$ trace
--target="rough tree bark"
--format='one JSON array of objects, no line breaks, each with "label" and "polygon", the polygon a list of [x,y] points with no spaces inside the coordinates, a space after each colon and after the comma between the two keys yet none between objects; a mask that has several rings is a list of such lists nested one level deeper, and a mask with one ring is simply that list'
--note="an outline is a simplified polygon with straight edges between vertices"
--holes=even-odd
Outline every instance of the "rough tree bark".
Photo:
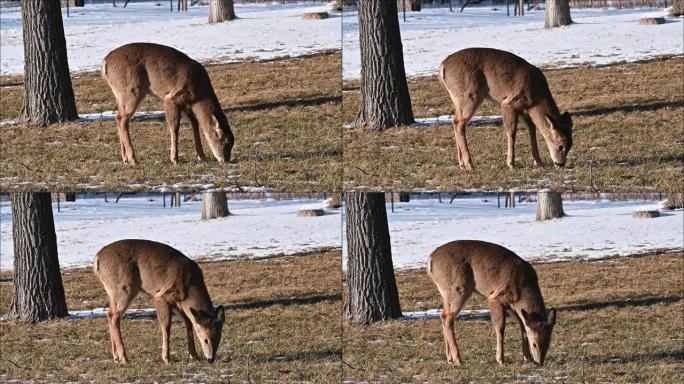
[{"label": "rough tree bark", "polygon": [[209,23],[215,23],[227,21],[230,21],[236,18],[234,7],[233,0],[211,0],[209,3],[209,17],[208,19]]},{"label": "rough tree bark", "polygon": [[344,315],[346,320],[364,324],[368,324],[378,321],[397,318],[402,316],[393,268],[384,193],[345,193],[346,213],[347,253],[348,251],[347,276],[348,291]]},{"label": "rough tree bark", "polygon": [[358,120],[359,124],[366,124],[376,130],[383,130],[389,127],[412,124],[414,120],[404,67],[403,54],[396,3],[395,1],[379,0],[366,0],[358,2],[360,49],[361,53],[360,106]]},{"label": "rough tree bark", "polygon": [[550,28],[568,25],[572,24],[572,21],[570,11],[569,0],[546,0],[545,23],[545,28]]},{"label": "rough tree bark", "polygon": [[563,210],[561,192],[543,191],[539,191],[537,194],[537,211],[536,220],[545,220],[563,217],[565,215]]},{"label": "rough tree bark", "polygon": [[50,319],[64,317],[68,315],[61,275],[60,273],[50,193],[12,193],[11,197],[14,249],[14,293],[8,317],[30,323],[34,323]]},{"label": "rough tree bark", "polygon": [[78,119],[73,89],[69,73],[66,44],[61,13],[60,3],[55,1],[33,0],[21,0],[22,13],[24,52],[24,81],[25,85],[24,98],[24,107],[21,118],[27,123],[40,126]]},{"label": "rough tree bark", "polygon": [[227,201],[226,194],[223,192],[203,192],[203,200],[202,219],[205,220],[213,219],[221,217],[225,217],[230,214]]}]

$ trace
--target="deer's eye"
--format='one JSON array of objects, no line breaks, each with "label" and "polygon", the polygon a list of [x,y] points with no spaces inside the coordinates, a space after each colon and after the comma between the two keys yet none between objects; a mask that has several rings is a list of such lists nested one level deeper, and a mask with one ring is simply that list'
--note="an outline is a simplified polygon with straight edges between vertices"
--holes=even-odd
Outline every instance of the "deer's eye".
[{"label": "deer's eye", "polygon": [[536,343],[533,343],[533,347],[536,348],[538,348]]},{"label": "deer's eye", "polygon": [[561,145],[558,147],[559,151],[563,151],[564,150],[564,146],[562,145]]},{"label": "deer's eye", "polygon": [[204,339],[204,343],[207,344],[208,344],[208,339]]}]

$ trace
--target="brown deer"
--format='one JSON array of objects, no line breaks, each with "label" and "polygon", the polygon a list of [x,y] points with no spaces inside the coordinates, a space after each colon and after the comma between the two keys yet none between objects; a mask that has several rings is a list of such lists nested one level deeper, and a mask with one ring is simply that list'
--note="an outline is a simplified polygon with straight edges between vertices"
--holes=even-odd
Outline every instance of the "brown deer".
[{"label": "brown deer", "polygon": [[150,43],[131,43],[112,50],[103,60],[101,73],[114,94],[118,107],[116,118],[123,162],[133,165],[137,164],[129,133],[129,122],[140,103],[148,93],[162,99],[168,127],[171,137],[171,149],[170,158],[173,164],[178,165],[178,136],[181,115],[185,115],[192,126],[197,160],[205,161],[199,130],[201,128],[208,142],[214,157],[221,163],[229,161],[234,141],[234,136],[213,89],[208,74],[202,65],[174,48]]},{"label": "brown deer", "polygon": [[165,363],[170,363],[169,343],[173,310],[181,316],[186,328],[189,354],[192,359],[197,359],[194,338],[195,332],[201,341],[203,353],[209,363],[215,361],[225,318],[223,305],[214,308],[203,279],[202,271],[197,264],[175,249],[167,245],[147,240],[120,240],[104,247],[97,254],[94,264],[94,272],[104,287],[109,297],[108,319],[112,346],[113,360],[124,364],[128,363],[120,329],[120,321],[127,308],[141,290],[153,297],[158,319],[162,333],[162,358]]},{"label": "brown deer", "polygon": [[536,273],[532,266],[511,251],[501,246],[483,241],[463,240],[445,243],[430,254],[427,270],[429,275],[437,287],[443,300],[442,324],[448,362],[460,366],[462,362],[454,333],[454,320],[464,304],[474,292],[484,296],[488,302],[497,342],[496,359],[499,364],[504,365],[504,354],[503,345],[506,311],[512,311],[521,328],[523,358],[527,362],[530,358],[542,366],[550,344],[551,336],[556,319],[556,310],[552,308],[547,311],[540,290]]},{"label": "brown deer", "polygon": [[457,52],[447,57],[441,64],[439,72],[439,80],[448,92],[455,108],[455,115],[453,120],[459,165],[462,169],[473,170],[465,133],[466,126],[484,99],[488,99],[501,105],[503,121],[508,140],[507,166],[512,170],[515,166],[515,138],[518,124],[528,127],[531,143],[531,152],[535,166],[541,165],[537,144],[535,127],[539,128],[547,144],[552,159],[556,166],[561,167],[565,165],[566,157],[572,146],[572,121],[569,113],[560,113],[552,96],[545,77],[541,70],[510,52],[486,48],[469,48]]}]

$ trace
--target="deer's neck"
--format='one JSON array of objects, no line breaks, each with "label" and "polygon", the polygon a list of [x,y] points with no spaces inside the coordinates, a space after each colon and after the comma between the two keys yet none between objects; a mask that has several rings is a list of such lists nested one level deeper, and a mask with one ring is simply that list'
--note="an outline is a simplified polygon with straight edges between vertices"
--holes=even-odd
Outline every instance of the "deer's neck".
[{"label": "deer's neck", "polygon": [[211,313],[213,312],[213,304],[206,288],[204,285],[188,285],[187,289],[185,299],[178,303],[184,313],[188,316],[192,318],[191,315],[190,308],[197,310],[202,310]]},{"label": "deer's neck", "polygon": [[550,93],[545,97],[541,98],[534,106],[529,109],[529,115],[535,114],[542,119],[546,116],[550,117],[553,121],[557,121],[560,116],[560,112],[555,102]]},{"label": "deer's neck", "polygon": [[544,301],[541,293],[538,287],[528,287],[525,289],[521,290],[519,300],[515,303],[511,305],[516,312],[520,313],[520,310],[524,309],[526,312],[540,314],[545,317],[546,311]]}]

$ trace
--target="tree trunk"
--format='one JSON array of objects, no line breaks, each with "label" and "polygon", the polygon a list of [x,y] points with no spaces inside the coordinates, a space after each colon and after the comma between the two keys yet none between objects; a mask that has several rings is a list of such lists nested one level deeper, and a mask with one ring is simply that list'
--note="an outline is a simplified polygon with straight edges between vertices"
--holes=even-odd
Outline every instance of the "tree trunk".
[{"label": "tree trunk", "polygon": [[414,123],[404,66],[402,47],[397,10],[395,1],[379,0],[366,0],[358,2],[359,28],[361,59],[360,100],[359,123],[366,124],[376,130],[383,130],[389,127]]},{"label": "tree trunk", "polygon": [[58,258],[56,238],[51,203],[50,193],[12,193],[11,197],[14,249],[14,293],[8,317],[30,323],[34,323],[50,319],[64,317],[68,315]]},{"label": "tree trunk", "polygon": [[546,0],[545,23],[545,28],[550,28],[569,25],[572,24],[571,16],[570,11],[569,0]]},{"label": "tree trunk", "polygon": [[402,316],[393,268],[384,193],[345,193],[346,209],[346,225],[348,258],[347,271],[348,294],[345,306],[345,319],[363,324],[367,324],[383,320],[398,318]]},{"label": "tree trunk", "polygon": [[40,126],[44,126],[55,123],[78,119],[73,89],[69,73],[66,44],[60,6],[59,2],[39,0],[22,0],[22,14],[24,50],[24,79],[25,87],[22,117],[25,122]]},{"label": "tree trunk", "polygon": [[545,220],[563,217],[565,215],[563,210],[561,192],[543,191],[537,192],[537,211],[536,220]]},{"label": "tree trunk", "polygon": [[422,5],[422,0],[399,0],[397,4],[402,4],[405,8],[406,10],[410,11],[417,12],[421,11]]},{"label": "tree trunk", "polygon": [[203,192],[203,199],[202,220],[208,220],[228,216],[230,213],[228,209],[227,199],[225,192]]},{"label": "tree trunk", "polygon": [[212,0],[209,4],[209,23],[217,23],[226,21],[230,21],[236,18],[234,7],[233,0]]}]

